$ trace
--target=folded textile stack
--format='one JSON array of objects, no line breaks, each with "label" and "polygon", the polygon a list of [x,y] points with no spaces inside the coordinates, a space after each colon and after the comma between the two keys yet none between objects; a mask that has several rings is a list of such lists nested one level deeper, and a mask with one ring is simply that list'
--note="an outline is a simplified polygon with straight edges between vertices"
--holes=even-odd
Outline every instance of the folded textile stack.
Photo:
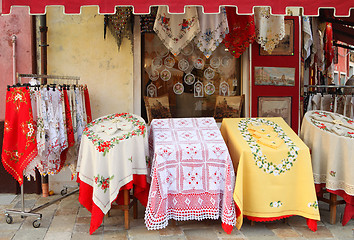
[{"label": "folded textile stack", "polygon": [[279,137],[278,139],[278,134],[274,131],[273,127],[266,125],[252,125],[248,127],[248,130],[255,139],[257,139],[257,143],[261,144],[262,145],[276,149],[280,147],[280,146],[283,142]]}]

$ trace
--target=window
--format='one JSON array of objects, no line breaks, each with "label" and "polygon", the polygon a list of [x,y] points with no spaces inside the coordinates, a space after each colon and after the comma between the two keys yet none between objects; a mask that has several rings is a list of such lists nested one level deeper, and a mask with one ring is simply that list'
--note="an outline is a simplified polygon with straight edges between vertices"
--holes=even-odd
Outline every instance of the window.
[{"label": "window", "polygon": [[334,84],[336,85],[340,85],[339,78],[339,74],[336,70],[334,73]]},{"label": "window", "polygon": [[340,85],[345,85],[346,81],[346,74],[345,73],[341,73],[340,76]]},{"label": "window", "polygon": [[156,97],[168,94],[172,117],[200,117],[213,116],[216,98],[219,95],[231,96],[236,95],[240,95],[241,85],[240,59],[234,58],[222,44],[214,51],[212,56],[208,59],[199,50],[193,41],[183,49],[179,55],[175,56],[169,52],[156,34],[152,33],[146,33],[142,35],[142,96]]}]

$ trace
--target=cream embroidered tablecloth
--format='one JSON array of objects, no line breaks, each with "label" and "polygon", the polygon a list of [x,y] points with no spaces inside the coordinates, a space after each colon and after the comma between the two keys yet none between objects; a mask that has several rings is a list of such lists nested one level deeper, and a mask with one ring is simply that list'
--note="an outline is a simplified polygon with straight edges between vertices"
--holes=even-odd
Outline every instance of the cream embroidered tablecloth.
[{"label": "cream embroidered tablecloth", "polygon": [[[326,189],[333,191],[341,190],[348,196],[344,196],[347,204],[351,202],[354,204],[354,121],[342,115],[325,111],[308,111],[305,115],[303,119],[300,136],[311,150],[313,174],[314,178],[316,184],[325,184]],[[354,207],[350,214],[354,216]],[[349,214],[346,210],[345,213]]]},{"label": "cream embroidered tablecloth", "polygon": [[149,132],[149,136],[150,156],[153,160],[152,167],[152,177],[148,203],[145,215],[145,222],[148,230],[166,228],[169,219],[184,220],[218,219],[220,217],[222,221],[224,230],[230,233],[236,221],[235,208],[234,202],[232,198],[234,183],[234,172],[229,154],[226,146],[214,119],[212,118],[178,118],[174,119],[156,119],[152,121]]},{"label": "cream embroidered tablecloth", "polygon": [[[97,229],[101,223],[104,214],[110,210],[112,202],[116,199],[121,188],[131,182],[142,191],[149,186],[146,183],[148,151],[148,141],[145,121],[137,115],[126,113],[108,115],[97,119],[88,124],[83,133],[81,141],[78,159],[77,172],[79,173],[80,189],[80,195],[79,200],[92,213],[90,234]],[[95,205],[104,213],[101,214],[95,210]],[[146,204],[146,199],[140,199],[136,196],[141,202]],[[142,176],[138,181],[138,175]],[[142,178],[145,182],[141,181]],[[92,219],[99,218],[96,220]]]},{"label": "cream embroidered tablecloth", "polygon": [[243,221],[243,215],[254,221],[267,221],[274,220],[286,217],[290,215],[298,215],[309,219],[308,226],[313,230],[317,229],[316,220],[320,220],[316,195],[312,174],[310,153],[308,148],[286,123],[283,119],[279,118],[224,118],[221,127],[221,132],[228,147],[236,172],[236,182],[233,196],[237,206],[237,220],[236,227],[241,228]]}]

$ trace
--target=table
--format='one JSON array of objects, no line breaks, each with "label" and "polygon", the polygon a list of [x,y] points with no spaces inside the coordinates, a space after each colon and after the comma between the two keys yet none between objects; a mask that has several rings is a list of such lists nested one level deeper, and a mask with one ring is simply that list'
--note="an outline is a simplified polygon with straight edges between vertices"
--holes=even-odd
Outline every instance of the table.
[{"label": "table", "polygon": [[[304,142],[308,145],[311,150],[313,172],[314,180],[318,190],[324,187],[332,194],[332,202],[336,201],[336,195],[342,196],[346,203],[342,224],[345,225],[348,221],[354,217],[354,121],[342,115],[325,111],[308,111],[303,118],[300,135]],[[330,222],[335,224],[335,205],[331,207],[331,217]]]},{"label": "table", "polygon": [[149,131],[149,140],[150,156],[152,160],[151,184],[148,203],[145,214],[145,225],[150,230],[162,229],[167,226],[169,219],[180,220],[192,220],[215,219],[221,217],[223,229],[230,234],[236,221],[235,207],[232,195],[234,184],[234,172],[229,153],[214,119],[210,118],[171,118],[169,119],[154,119],[151,123]]},{"label": "table", "polygon": [[[148,140],[146,132],[147,131],[145,121],[140,117],[136,115],[127,113],[120,113],[105,116],[97,119],[88,124],[83,133],[80,146],[77,169],[80,186],[79,202],[92,213],[91,219],[90,235],[101,225],[103,217],[110,209],[113,202],[122,195],[122,189],[126,190],[134,188],[134,196],[146,207],[149,186],[146,176],[147,172],[148,152]],[[125,206],[129,200],[128,191],[125,191]],[[129,217],[129,208],[125,212],[126,217]]]},{"label": "table", "polygon": [[317,222],[320,218],[312,173],[310,153],[308,148],[286,123],[282,118],[224,118],[220,129],[229,150],[236,172],[236,182],[233,197],[236,203],[237,211],[237,218],[236,227],[240,229],[243,222],[243,215],[252,221],[271,221],[288,217],[294,215],[298,215],[307,218],[307,224],[311,230],[316,231],[317,227]]}]

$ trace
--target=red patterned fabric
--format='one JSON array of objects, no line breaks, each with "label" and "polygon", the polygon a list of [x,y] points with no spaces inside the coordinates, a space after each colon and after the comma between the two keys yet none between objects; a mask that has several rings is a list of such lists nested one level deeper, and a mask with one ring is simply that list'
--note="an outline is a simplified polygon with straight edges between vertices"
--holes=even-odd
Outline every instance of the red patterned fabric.
[{"label": "red patterned fabric", "polygon": [[88,89],[86,85],[84,88],[84,93],[85,105],[87,117],[87,123],[90,123],[92,120],[92,116],[90,103],[90,99]]},{"label": "red patterned fabric", "polygon": [[[327,189],[326,191],[330,193],[335,194],[343,198],[346,203],[345,210],[344,208],[344,213],[342,221],[342,225],[344,226],[352,219],[354,219],[354,196],[349,195],[342,190],[331,190]],[[315,185],[317,196],[323,196],[324,191],[322,190],[324,189],[326,185],[325,183],[320,183],[322,184],[315,184]]]},{"label": "red patterned fabric", "polygon": [[332,62],[334,55],[333,42],[332,44],[333,38],[333,34],[332,23],[327,22],[326,24],[326,28],[325,32],[326,36],[325,41],[325,50],[326,64],[326,68],[328,68],[332,63]]},{"label": "red patterned fabric", "polygon": [[[260,222],[266,222],[278,220],[288,218],[294,215],[287,215],[276,217],[264,218],[248,216],[245,215],[245,217],[251,221]],[[313,231],[317,231],[317,221],[312,219],[306,219],[308,227]]]},{"label": "red patterned fabric", "polygon": [[24,87],[18,87],[12,88],[7,92],[6,99],[5,125],[3,142],[2,157],[2,162],[5,169],[22,185],[23,181],[23,171],[27,166],[38,154],[35,134],[36,128],[33,118],[30,96],[29,90]]},{"label": "red patterned fabric", "polygon": [[[93,191],[93,187],[80,180],[78,173],[78,180],[76,181],[80,183],[79,201],[85,208],[91,212],[90,234],[93,234],[100,226],[102,222],[104,215],[101,209],[93,202],[92,197]],[[145,208],[147,204],[149,189],[149,185],[146,180],[146,175],[138,175],[134,174],[133,177],[133,181],[132,181],[120,188],[120,191],[116,200],[118,204],[123,204],[123,190],[128,189],[132,189],[134,186],[134,195],[141,203]]]},{"label": "red patterned fabric", "polygon": [[240,57],[243,53],[255,39],[255,26],[254,19],[253,15],[236,15],[236,8],[232,7],[226,7],[227,18],[229,27],[229,32],[226,36],[224,40],[224,45],[228,48],[230,53],[236,58]]},{"label": "red patterned fabric", "polygon": [[74,146],[75,142],[71,115],[71,111],[68,97],[67,92],[67,90],[63,90],[64,101],[65,105],[65,115],[66,125],[67,135],[68,147],[61,152],[60,158],[61,162],[60,164],[60,168],[59,172],[62,169],[66,161],[67,157],[67,153],[70,147]]}]

